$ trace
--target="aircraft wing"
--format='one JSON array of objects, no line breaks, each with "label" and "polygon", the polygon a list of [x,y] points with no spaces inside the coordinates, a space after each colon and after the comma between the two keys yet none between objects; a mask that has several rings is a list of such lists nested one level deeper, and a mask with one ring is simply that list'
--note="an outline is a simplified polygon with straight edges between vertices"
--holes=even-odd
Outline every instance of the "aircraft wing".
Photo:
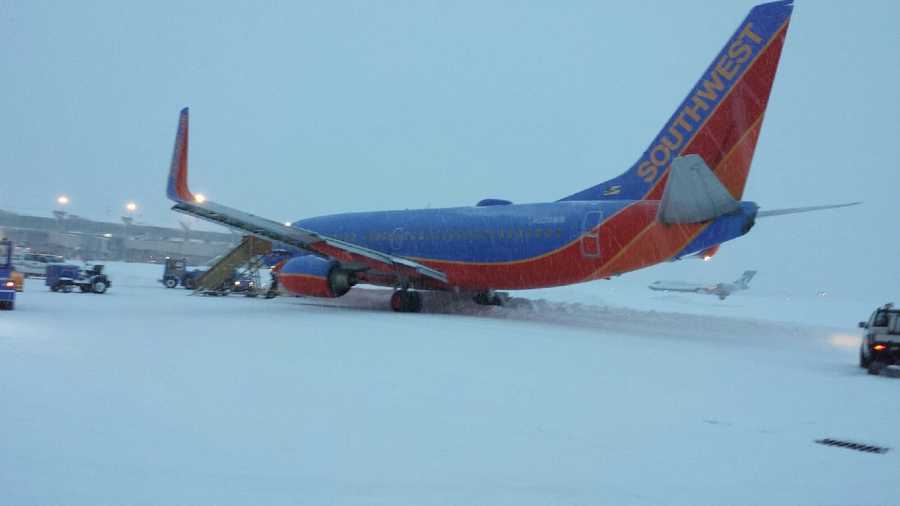
[{"label": "aircraft wing", "polygon": [[284,224],[212,202],[190,192],[187,186],[189,110],[185,107],[181,112],[167,187],[167,196],[176,203],[173,210],[246,232],[255,236],[274,241],[282,242],[317,255],[337,260],[361,269],[368,268],[405,275],[426,277],[447,284],[447,276],[442,272],[411,260],[322,235],[316,232]]}]

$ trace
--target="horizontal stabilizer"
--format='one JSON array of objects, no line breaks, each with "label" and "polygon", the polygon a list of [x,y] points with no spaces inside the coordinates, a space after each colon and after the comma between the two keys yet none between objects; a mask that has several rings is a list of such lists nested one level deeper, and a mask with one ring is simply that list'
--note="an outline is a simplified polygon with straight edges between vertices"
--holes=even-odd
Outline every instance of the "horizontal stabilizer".
[{"label": "horizontal stabilizer", "polygon": [[704,222],[735,211],[739,209],[739,204],[726,189],[701,157],[695,153],[675,158],[671,165],[670,174],[663,194],[658,213],[658,218],[663,224],[683,224]]},{"label": "horizontal stabilizer", "polygon": [[755,217],[759,218],[776,216],[803,213],[822,210],[831,209],[854,206],[863,203],[861,202],[852,202],[848,203],[816,206],[795,208],[789,208],[764,211],[759,211]]}]

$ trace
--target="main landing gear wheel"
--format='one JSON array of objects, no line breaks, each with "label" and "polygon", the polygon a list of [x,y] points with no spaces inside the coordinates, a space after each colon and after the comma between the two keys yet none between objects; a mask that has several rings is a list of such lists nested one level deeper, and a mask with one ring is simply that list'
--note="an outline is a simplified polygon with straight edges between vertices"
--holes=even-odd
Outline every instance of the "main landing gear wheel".
[{"label": "main landing gear wheel", "polygon": [[487,306],[502,306],[504,301],[502,297],[498,294],[494,292],[482,292],[475,295],[473,299],[476,304]]},{"label": "main landing gear wheel", "polygon": [[421,295],[418,292],[406,290],[398,290],[393,293],[390,302],[391,308],[396,312],[402,312],[417,313],[421,311],[422,305]]}]

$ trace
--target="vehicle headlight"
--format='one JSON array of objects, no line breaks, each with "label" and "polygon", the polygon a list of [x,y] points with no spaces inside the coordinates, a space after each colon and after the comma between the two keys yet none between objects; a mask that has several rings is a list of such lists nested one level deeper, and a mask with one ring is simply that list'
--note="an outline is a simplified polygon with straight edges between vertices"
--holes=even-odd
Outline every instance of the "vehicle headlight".
[{"label": "vehicle headlight", "polygon": [[3,285],[7,288],[14,288],[15,286],[15,285],[14,281],[10,280],[6,280]]}]

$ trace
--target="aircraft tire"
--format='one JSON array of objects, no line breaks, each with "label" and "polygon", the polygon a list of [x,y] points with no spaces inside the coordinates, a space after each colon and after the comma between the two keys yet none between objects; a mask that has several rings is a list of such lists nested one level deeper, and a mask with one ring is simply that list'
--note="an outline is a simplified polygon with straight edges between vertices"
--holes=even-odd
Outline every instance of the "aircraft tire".
[{"label": "aircraft tire", "polygon": [[864,355],[862,351],[862,349],[860,349],[859,358],[859,367],[866,369],[869,367],[871,360],[867,360]]},{"label": "aircraft tire", "polygon": [[484,292],[476,294],[473,298],[474,302],[479,305],[490,306],[502,306],[504,301],[498,294],[494,293]]},{"label": "aircraft tire", "polygon": [[872,360],[867,369],[867,373],[870,375],[879,375],[881,371],[882,367],[882,363]]},{"label": "aircraft tire", "polygon": [[393,293],[390,300],[390,305],[393,311],[398,312],[417,313],[421,311],[422,305],[421,295],[418,292],[406,290],[398,290]]},{"label": "aircraft tire", "polygon": [[105,293],[108,287],[106,282],[101,280],[97,280],[92,283],[91,288],[92,291],[97,294],[101,294]]}]

